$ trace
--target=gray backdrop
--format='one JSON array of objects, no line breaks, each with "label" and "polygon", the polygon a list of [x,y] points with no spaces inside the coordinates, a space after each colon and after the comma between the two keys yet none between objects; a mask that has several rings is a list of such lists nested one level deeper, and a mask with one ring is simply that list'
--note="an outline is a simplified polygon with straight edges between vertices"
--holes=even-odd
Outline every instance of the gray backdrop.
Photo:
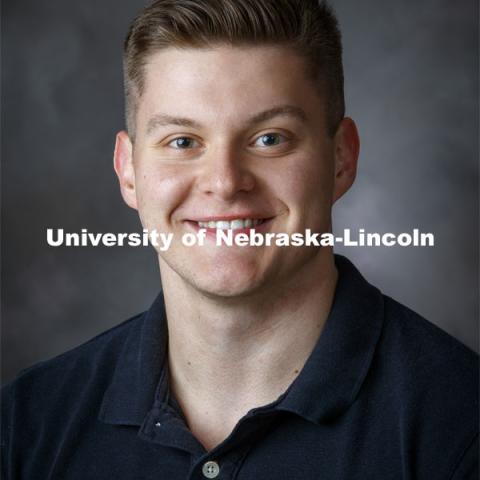
[{"label": "gray backdrop", "polygon": [[[123,127],[121,47],[128,23],[144,2],[138,0],[10,0],[3,3],[2,241],[3,382],[10,380],[19,370],[75,346],[149,306],[160,286],[156,258],[151,248],[51,248],[46,245],[46,227],[63,228],[68,231],[120,232],[137,231],[140,227],[136,214],[123,205],[111,165],[114,134]],[[359,176],[353,189],[335,208],[335,229],[364,227],[372,231],[410,231],[413,227],[436,233],[435,248],[343,248],[368,279],[381,287],[384,292],[405,303],[478,352],[478,94],[478,14],[476,1],[426,0],[414,1],[334,0],[344,37],[347,105],[349,115],[357,120],[362,140]]]}]

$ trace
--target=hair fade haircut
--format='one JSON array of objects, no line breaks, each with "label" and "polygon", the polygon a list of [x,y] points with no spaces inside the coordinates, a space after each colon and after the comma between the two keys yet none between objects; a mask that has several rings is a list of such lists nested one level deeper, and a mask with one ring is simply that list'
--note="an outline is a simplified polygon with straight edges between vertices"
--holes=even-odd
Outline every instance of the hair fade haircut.
[{"label": "hair fade haircut", "polygon": [[188,48],[209,48],[224,44],[239,46],[276,45],[289,47],[305,59],[308,73],[319,86],[319,91],[325,100],[328,133],[333,136],[345,113],[341,36],[336,18],[331,8],[325,1],[312,0],[155,0],[133,20],[124,44],[124,76],[127,128],[131,138],[135,138],[135,115],[138,102],[144,90],[145,67],[151,55],[167,47]]}]

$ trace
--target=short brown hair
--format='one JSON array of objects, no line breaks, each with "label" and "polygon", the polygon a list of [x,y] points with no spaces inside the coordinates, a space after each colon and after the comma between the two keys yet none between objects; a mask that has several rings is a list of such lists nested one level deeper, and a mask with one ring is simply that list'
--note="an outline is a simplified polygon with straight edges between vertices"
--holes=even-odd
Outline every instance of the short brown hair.
[{"label": "short brown hair", "polygon": [[344,98],[341,36],[336,18],[331,8],[325,1],[313,0],[155,0],[136,17],[129,30],[124,47],[124,69],[127,129],[134,138],[134,119],[137,102],[144,90],[144,68],[151,54],[168,47],[209,47],[221,44],[243,45],[283,45],[291,48],[306,59],[308,68],[319,85],[326,101],[328,132],[333,135],[344,115],[345,109]]}]

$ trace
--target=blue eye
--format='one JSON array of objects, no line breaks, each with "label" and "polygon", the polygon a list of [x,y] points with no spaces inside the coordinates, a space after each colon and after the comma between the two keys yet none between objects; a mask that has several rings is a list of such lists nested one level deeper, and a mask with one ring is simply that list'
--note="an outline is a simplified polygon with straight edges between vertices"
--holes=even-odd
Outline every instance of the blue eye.
[{"label": "blue eye", "polygon": [[195,140],[189,137],[178,137],[167,144],[173,148],[180,149],[190,149],[196,147],[198,142]]},{"label": "blue eye", "polygon": [[254,144],[255,146],[266,147],[274,146],[278,145],[284,141],[285,141],[285,137],[283,135],[276,133],[268,133],[263,135],[262,135],[255,140]]}]

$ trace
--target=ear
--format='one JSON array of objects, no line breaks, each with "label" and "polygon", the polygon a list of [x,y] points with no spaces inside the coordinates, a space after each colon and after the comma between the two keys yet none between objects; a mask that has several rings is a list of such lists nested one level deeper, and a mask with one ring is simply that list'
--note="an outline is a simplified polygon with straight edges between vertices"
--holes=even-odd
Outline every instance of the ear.
[{"label": "ear", "polygon": [[119,182],[122,196],[127,205],[137,210],[137,203],[135,183],[135,173],[133,163],[133,148],[132,143],[126,131],[117,132],[114,154],[114,169],[117,175]]},{"label": "ear", "polygon": [[360,146],[359,135],[355,123],[351,118],[345,117],[341,122],[334,137],[335,161],[335,172],[333,198],[333,203],[335,202],[349,190],[355,180]]}]

